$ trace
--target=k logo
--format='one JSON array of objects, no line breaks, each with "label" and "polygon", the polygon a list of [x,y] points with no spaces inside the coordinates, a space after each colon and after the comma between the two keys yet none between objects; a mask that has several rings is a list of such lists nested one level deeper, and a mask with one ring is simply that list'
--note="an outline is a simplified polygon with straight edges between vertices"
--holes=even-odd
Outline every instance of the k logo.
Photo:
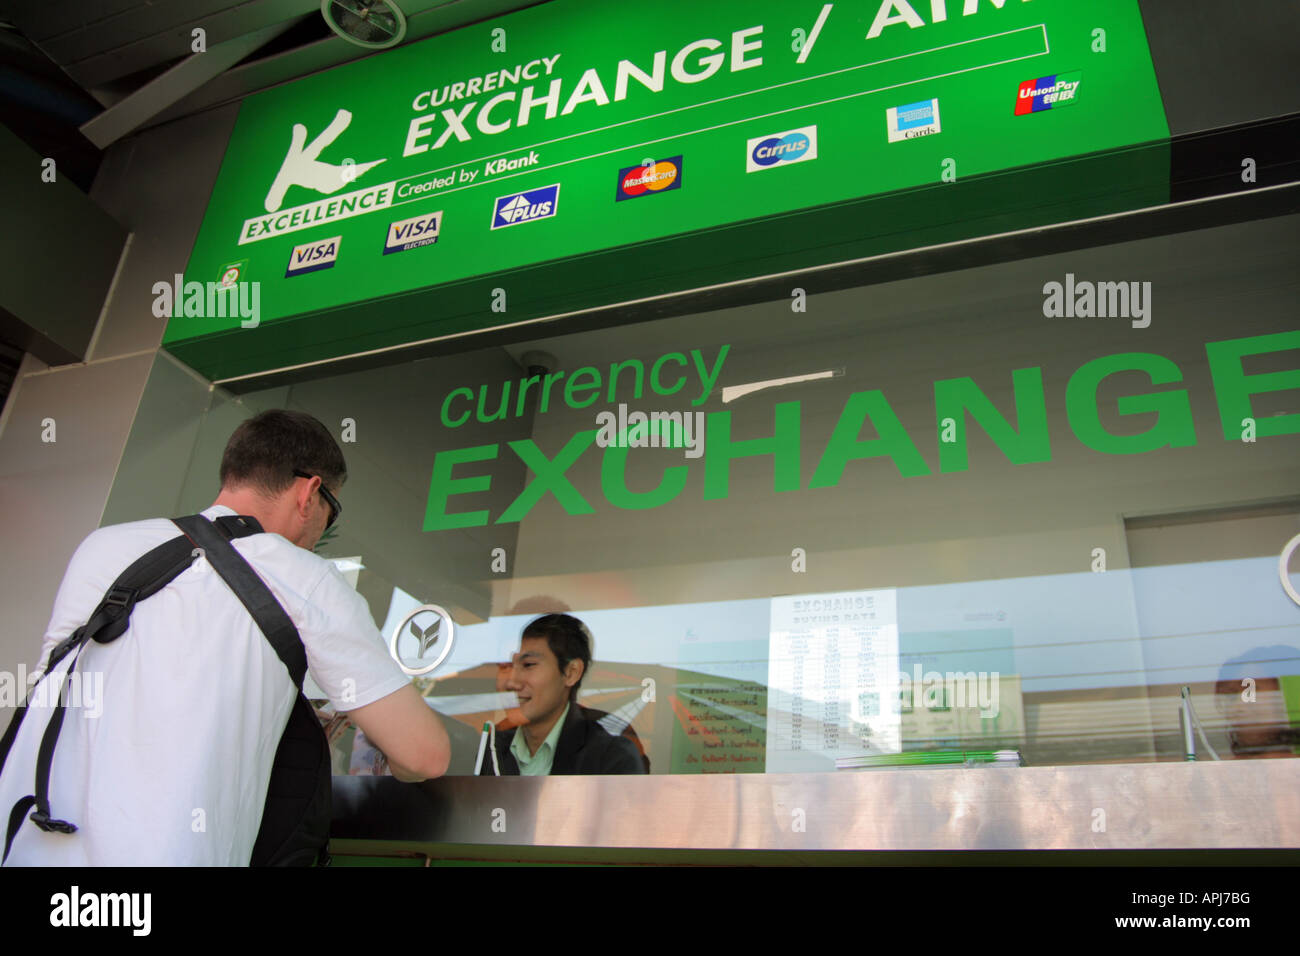
[{"label": "k logo", "polygon": [[1278,569],[1282,588],[1293,602],[1300,606],[1300,594],[1292,584],[1290,579],[1289,564],[1292,555],[1300,545],[1300,533],[1289,540],[1284,546],[1280,556]]},{"label": "k logo", "polygon": [[[404,617],[393,632],[390,644],[390,654],[408,676],[423,676],[432,673],[447,659],[451,651],[454,638],[455,624],[449,613],[439,605],[425,604],[414,609]],[[425,655],[434,650],[432,660],[427,661]]]},{"label": "k logo", "polygon": [[296,185],[328,195],[336,192],[357,179],[367,171],[385,161],[384,159],[359,164],[347,158],[337,165],[319,161],[317,157],[328,146],[349,126],[353,115],[347,110],[339,109],[330,125],[310,143],[306,145],[307,129],[303,124],[294,124],[289,150],[265,200],[265,209],[270,213],[280,209],[290,186]]},{"label": "k logo", "polygon": [[430,647],[438,641],[439,633],[441,626],[441,618],[437,618],[423,632],[413,619],[409,625],[409,629],[419,642],[419,649],[418,656],[422,658]]}]

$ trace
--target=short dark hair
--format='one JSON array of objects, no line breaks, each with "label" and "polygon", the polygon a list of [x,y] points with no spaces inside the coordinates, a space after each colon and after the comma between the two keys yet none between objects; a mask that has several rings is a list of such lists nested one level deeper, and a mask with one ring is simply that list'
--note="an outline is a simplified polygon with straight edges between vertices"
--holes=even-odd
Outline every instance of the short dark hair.
[{"label": "short dark hair", "polygon": [[562,675],[571,661],[582,660],[583,672],[577,683],[570,689],[569,700],[576,701],[578,691],[590,668],[592,656],[593,640],[591,633],[584,623],[571,615],[553,613],[536,618],[527,625],[522,634],[523,638],[545,638],[551,651],[556,658],[559,669]]},{"label": "short dark hair", "polygon": [[294,470],[300,470],[320,477],[324,486],[336,491],[346,481],[347,471],[342,451],[332,435],[318,419],[306,413],[282,409],[273,409],[259,413],[240,424],[230,438],[224,452],[220,469],[221,487],[250,486],[268,496],[279,495],[295,481]]}]

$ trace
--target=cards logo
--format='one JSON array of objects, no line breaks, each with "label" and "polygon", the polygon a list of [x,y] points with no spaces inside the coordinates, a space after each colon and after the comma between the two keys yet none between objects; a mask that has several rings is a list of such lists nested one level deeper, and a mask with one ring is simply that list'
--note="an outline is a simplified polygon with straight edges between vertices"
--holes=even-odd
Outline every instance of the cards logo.
[{"label": "cards logo", "polygon": [[436,243],[439,236],[442,210],[409,219],[391,223],[388,227],[383,254],[388,254],[405,251]]},{"label": "cards logo", "polygon": [[332,267],[336,264],[341,236],[334,237],[300,245],[293,248],[285,275],[286,277],[308,273]]},{"label": "cards logo", "polygon": [[557,213],[560,183],[520,193],[512,194],[498,198],[495,202],[491,229],[498,229],[551,217]]},{"label": "cards logo", "polygon": [[1051,75],[1020,83],[1015,109],[1015,115],[1025,115],[1051,109],[1055,107],[1074,104],[1077,100],[1077,94],[1081,81],[1082,71],[1075,71],[1070,73]]},{"label": "cards logo", "polygon": [[892,143],[907,139],[912,139],[941,132],[938,99],[931,99],[887,109],[888,142]]},{"label": "cards logo", "polygon": [[682,180],[683,156],[677,156],[647,165],[641,165],[625,168],[619,171],[616,193],[616,202],[680,188]]},{"label": "cards logo", "polygon": [[817,159],[816,125],[780,133],[749,139],[747,145],[747,172],[753,172],[781,165]]}]

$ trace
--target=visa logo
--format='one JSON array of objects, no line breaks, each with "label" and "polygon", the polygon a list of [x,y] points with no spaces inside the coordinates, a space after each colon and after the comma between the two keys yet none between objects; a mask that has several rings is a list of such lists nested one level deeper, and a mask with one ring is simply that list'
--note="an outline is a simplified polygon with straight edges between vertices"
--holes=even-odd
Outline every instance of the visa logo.
[{"label": "visa logo", "polygon": [[500,197],[495,201],[491,229],[503,228],[525,222],[529,222],[554,216],[558,208],[558,195],[560,183],[524,192]]},{"label": "visa logo", "polygon": [[293,248],[285,275],[287,277],[333,267],[337,260],[341,236],[334,237],[300,245]]},{"label": "visa logo", "polygon": [[387,254],[404,251],[436,243],[439,236],[442,210],[409,219],[391,223],[388,227],[383,254]]}]

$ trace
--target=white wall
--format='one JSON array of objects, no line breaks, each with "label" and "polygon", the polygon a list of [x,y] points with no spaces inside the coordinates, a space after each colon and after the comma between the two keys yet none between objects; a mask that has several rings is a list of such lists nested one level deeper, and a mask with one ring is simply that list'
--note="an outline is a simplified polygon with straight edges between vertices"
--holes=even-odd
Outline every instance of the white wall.
[{"label": "white wall", "polygon": [[[109,151],[90,196],[132,232],[85,363],[49,369],[30,358],[24,362],[0,422],[0,527],[3,531],[3,571],[0,575],[0,670],[15,671],[20,661],[30,668],[38,659],[41,641],[67,561],[81,540],[101,522],[145,386],[156,362],[166,363],[174,382],[173,396],[184,396],[178,419],[160,426],[150,438],[176,455],[160,456],[152,474],[156,515],[172,511],[189,455],[177,432],[195,426],[190,415],[204,402],[208,386],[168,358],[158,358],[165,320],[152,315],[152,285],[184,270],[235,117],[234,106],[162,126],[117,144]],[[55,420],[55,442],[42,442],[42,420]],[[68,262],[67,282],[76,282],[75,262]]]}]

